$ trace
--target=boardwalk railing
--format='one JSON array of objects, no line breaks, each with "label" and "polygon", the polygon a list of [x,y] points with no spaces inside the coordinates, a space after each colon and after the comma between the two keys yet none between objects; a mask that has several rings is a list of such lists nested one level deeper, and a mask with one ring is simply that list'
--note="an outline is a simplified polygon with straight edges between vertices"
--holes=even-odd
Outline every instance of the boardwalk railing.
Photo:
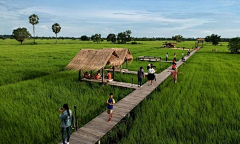
[{"label": "boardwalk railing", "polygon": [[[72,134],[70,139],[70,143],[73,144],[94,144],[98,141],[100,144],[100,139],[107,133],[116,125],[129,113],[143,100],[166,79],[171,75],[171,73],[167,71],[171,70],[171,66],[170,66],[159,74],[156,74],[156,79],[157,79],[154,83],[154,85],[149,86],[147,85],[149,84],[145,83],[142,88],[137,89],[125,97],[115,104],[114,109],[113,117],[111,122],[108,122],[108,116],[109,116],[106,111],[105,111],[82,127]],[[195,50],[191,52],[190,56],[186,56],[185,59],[186,60],[197,51]],[[178,60],[177,65],[179,67],[185,62],[179,61]]]}]

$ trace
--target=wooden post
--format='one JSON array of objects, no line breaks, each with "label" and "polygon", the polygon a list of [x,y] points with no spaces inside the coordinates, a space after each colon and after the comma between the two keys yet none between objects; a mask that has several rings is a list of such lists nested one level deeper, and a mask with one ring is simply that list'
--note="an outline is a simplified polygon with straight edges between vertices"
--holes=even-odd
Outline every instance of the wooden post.
[{"label": "wooden post", "polygon": [[113,75],[112,79],[114,79],[115,75],[115,67],[113,65]]},{"label": "wooden post", "polygon": [[81,70],[79,70],[79,81],[81,81]]},{"label": "wooden post", "polygon": [[132,88],[133,86],[133,77],[132,79]]},{"label": "wooden post", "polygon": [[77,107],[78,106],[74,105],[75,117],[75,130],[76,132],[78,128],[77,115]]},{"label": "wooden post", "polygon": [[102,69],[102,84],[104,84],[104,66]]},{"label": "wooden post", "polygon": [[122,72],[122,64],[120,67],[120,72]]},{"label": "wooden post", "polygon": [[158,72],[161,72],[161,58],[160,56],[160,60],[159,67],[160,65],[159,69],[160,71]]}]

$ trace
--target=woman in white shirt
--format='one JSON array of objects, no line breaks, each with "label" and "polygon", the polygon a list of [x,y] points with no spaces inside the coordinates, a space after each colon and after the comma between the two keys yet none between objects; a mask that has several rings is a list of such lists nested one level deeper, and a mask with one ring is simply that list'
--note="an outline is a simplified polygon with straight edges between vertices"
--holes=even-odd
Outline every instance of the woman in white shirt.
[{"label": "woman in white shirt", "polygon": [[153,81],[155,78],[155,74],[154,76],[155,71],[152,65],[151,66],[148,71],[148,83],[149,85],[153,85]]}]

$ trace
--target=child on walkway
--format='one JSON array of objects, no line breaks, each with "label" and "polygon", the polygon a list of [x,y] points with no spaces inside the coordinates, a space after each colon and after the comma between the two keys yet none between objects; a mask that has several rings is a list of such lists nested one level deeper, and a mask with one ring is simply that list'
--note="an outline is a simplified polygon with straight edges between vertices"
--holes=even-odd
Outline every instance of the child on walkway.
[{"label": "child on walkway", "polygon": [[107,107],[107,113],[109,114],[109,118],[108,122],[110,122],[112,118],[113,112],[113,105],[115,104],[115,100],[113,98],[113,93],[110,93],[110,97],[107,101],[108,106]]},{"label": "child on walkway", "polygon": [[167,72],[171,72],[173,78],[173,82],[176,83],[177,83],[177,74],[180,73],[185,74],[182,72],[178,72],[178,71],[177,67],[174,71],[169,71]]}]

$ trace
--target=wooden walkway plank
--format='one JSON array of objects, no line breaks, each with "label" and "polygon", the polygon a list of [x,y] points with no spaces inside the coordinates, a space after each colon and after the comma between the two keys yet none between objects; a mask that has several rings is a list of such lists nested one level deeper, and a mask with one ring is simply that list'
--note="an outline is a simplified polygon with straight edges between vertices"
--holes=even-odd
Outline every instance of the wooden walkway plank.
[{"label": "wooden walkway plank", "polygon": [[[111,122],[108,122],[108,118],[109,116],[106,111],[105,111],[98,116],[93,119],[75,132],[71,135],[70,142],[72,144],[94,144],[99,140],[107,133],[116,125],[142,101],[151,93],[167,78],[171,75],[171,73],[167,71],[171,70],[171,66],[159,74],[156,74],[157,81],[154,81],[154,85],[148,86],[147,82],[140,88],[134,88],[137,89],[125,97],[115,104],[113,111],[113,117]],[[127,87],[128,83],[115,82],[113,83],[117,86],[122,85],[123,87],[124,83]],[[185,56],[186,61],[189,58],[197,51],[195,50],[191,52],[190,56]],[[179,61],[177,63],[178,67],[182,65],[185,62]]]}]

